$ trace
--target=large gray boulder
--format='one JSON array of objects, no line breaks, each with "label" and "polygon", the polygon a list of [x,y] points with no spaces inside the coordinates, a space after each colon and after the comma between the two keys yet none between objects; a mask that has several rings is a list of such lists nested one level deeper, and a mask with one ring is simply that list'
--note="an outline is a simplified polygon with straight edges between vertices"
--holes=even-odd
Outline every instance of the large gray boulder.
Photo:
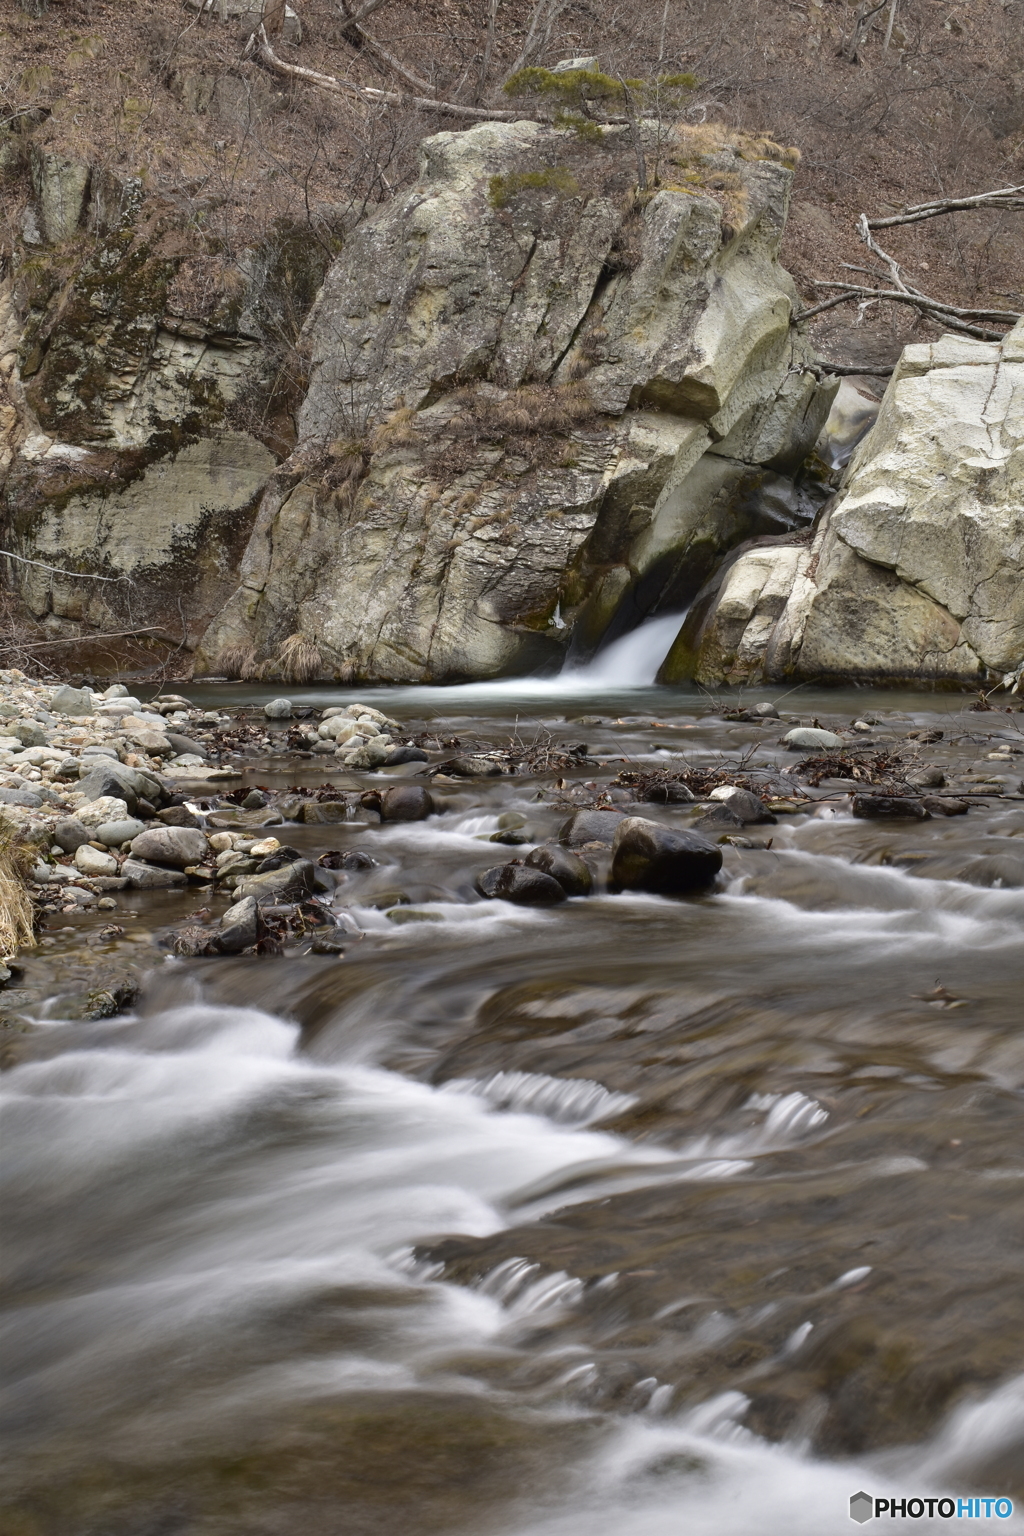
[{"label": "large gray boulder", "polygon": [[201,831],[192,828],[162,825],[141,833],[132,840],[131,853],[133,858],[181,869],[201,863],[209,851],[206,837]]},{"label": "large gray boulder", "polygon": [[936,343],[906,347],[873,426],[851,458],[840,497],[823,518],[813,540],[767,540],[739,554],[702,593],[661,673],[665,682],[692,676],[705,683],[851,678],[882,681],[932,679],[971,684],[1018,672],[1024,662],[1024,320],[999,344],[946,335]]},{"label": "large gray boulder", "polygon": [[637,612],[692,596],[725,549],[767,527],[752,508],[749,484],[768,466],[783,469],[801,461],[819,432],[833,392],[818,385],[806,346],[789,325],[798,295],[777,259],[793,175],[782,152],[762,141],[671,130],[660,146],[664,185],[645,201],[634,200],[635,155],[626,131],[609,127],[596,141],[536,122],[489,123],[425,140],[418,184],[357,227],[331,270],[306,329],[313,370],[295,451],[268,484],[233,595],[204,636],[197,664],[209,672],[226,653],[248,645],[272,667],[282,637],[294,631],[318,649],[324,674],[360,681],[439,681],[495,675],[562,657],[573,634],[592,645],[623,603]]},{"label": "large gray boulder", "polygon": [[77,789],[91,801],[108,795],[124,800],[133,815],[141,798],[156,807],[168,797],[159,780],[142,770],[133,768],[111,759],[103,759],[83,765]]},{"label": "large gray boulder", "polygon": [[92,715],[96,712],[89,689],[79,689],[64,685],[56,689],[50,703],[50,709],[53,713],[64,714],[75,717],[84,717]]},{"label": "large gray boulder", "polygon": [[129,886],[138,889],[167,889],[187,886],[188,878],[182,870],[152,865],[136,858],[126,858],[121,866],[121,875],[128,880]]}]

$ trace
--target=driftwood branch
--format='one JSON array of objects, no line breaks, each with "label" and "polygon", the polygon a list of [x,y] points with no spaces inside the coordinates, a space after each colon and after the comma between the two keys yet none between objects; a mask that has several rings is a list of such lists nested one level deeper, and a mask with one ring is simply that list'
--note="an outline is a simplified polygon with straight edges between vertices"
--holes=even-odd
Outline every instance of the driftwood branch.
[{"label": "driftwood branch", "polygon": [[10,648],[14,649],[31,650],[59,645],[77,644],[113,638],[126,638],[146,634],[160,630],[163,626],[155,625],[126,631],[97,634],[87,634],[36,642],[26,642],[10,643]]},{"label": "driftwood branch", "polygon": [[77,572],[57,567],[4,550],[0,550],[0,557],[8,558],[26,564],[41,568],[55,574],[80,579],[87,579],[108,582],[121,582],[131,580],[127,576],[109,577],[94,573]]},{"label": "driftwood branch", "polygon": [[865,221],[868,229],[873,230],[915,223],[938,216],[957,212],[980,211],[991,209],[1024,210],[1024,185],[1018,185],[959,199],[942,199],[910,207],[895,215]]},{"label": "driftwood branch", "polygon": [[[333,95],[362,101],[374,105],[387,105],[478,121],[514,121],[522,115],[514,111],[481,109],[428,97],[408,95],[398,92],[360,86],[303,66],[287,63],[274,54],[262,24],[246,43],[246,54],[254,52],[259,60],[273,72],[286,78],[293,78]],[[358,20],[378,5],[374,4],[370,7],[365,6],[353,19]]]}]

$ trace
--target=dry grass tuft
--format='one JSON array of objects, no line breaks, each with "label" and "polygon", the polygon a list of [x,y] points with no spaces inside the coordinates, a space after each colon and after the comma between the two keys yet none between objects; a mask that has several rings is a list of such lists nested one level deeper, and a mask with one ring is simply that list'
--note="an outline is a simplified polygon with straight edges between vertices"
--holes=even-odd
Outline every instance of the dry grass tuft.
[{"label": "dry grass tuft", "polygon": [[324,663],[321,651],[315,643],[302,633],[295,633],[286,638],[282,643],[271,665],[275,674],[287,683],[301,684],[313,682],[322,672]]},{"label": "dry grass tuft", "polygon": [[21,946],[33,943],[33,909],[26,882],[32,859],[31,850],[18,840],[16,829],[0,819],[0,957],[7,959],[14,955]]},{"label": "dry grass tuft", "polygon": [[565,386],[525,385],[500,398],[473,391],[464,391],[460,399],[461,413],[451,424],[457,436],[497,440],[513,437],[565,434],[586,422],[594,422],[597,413],[585,385],[575,382]]},{"label": "dry grass tuft", "polygon": [[254,647],[240,644],[223,648],[217,655],[213,664],[214,672],[227,678],[248,681],[256,680],[259,676],[259,668]]}]

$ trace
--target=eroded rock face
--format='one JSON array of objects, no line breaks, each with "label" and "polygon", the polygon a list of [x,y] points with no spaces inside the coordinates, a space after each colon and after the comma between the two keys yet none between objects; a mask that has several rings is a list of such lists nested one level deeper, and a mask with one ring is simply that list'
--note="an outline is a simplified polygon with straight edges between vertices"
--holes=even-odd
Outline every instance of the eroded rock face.
[{"label": "eroded rock face", "polygon": [[933,344],[907,347],[886,393],[877,421],[852,457],[841,493],[812,538],[765,540],[739,553],[702,593],[660,675],[666,682],[693,675],[703,682],[745,682],[758,678],[979,681],[1017,671],[1024,661],[1024,321],[999,344],[948,336]]},{"label": "eroded rock face", "polygon": [[326,267],[322,250],[307,232],[281,228],[231,262],[187,255],[188,241],[169,210],[148,207],[143,221],[141,185],[32,151],[33,178],[41,248],[0,287],[0,517],[4,548],[39,565],[10,561],[6,575],[31,615],[63,635],[135,630],[190,651],[232,590],[264,484],[295,436],[272,399],[278,368],[274,336],[284,290],[300,315],[312,302]]},{"label": "eroded rock face", "polygon": [[[312,364],[298,447],[269,483],[241,568],[241,584],[203,638],[198,665],[210,671],[229,649],[251,644],[266,659],[294,632],[319,648],[325,675],[360,681],[455,680],[556,664],[572,639],[591,649],[617,610],[686,601],[736,540],[766,530],[752,507],[752,481],[803,459],[819,433],[831,397],[801,365],[808,357],[789,325],[796,290],[777,260],[792,175],[784,163],[736,142],[691,152],[683,133],[664,156],[663,186],[646,200],[634,198],[635,159],[625,131],[608,129],[598,144],[535,122],[487,124],[426,140],[418,185],[355,230],[329,274],[306,329]],[[733,186],[728,216],[713,192]]]}]

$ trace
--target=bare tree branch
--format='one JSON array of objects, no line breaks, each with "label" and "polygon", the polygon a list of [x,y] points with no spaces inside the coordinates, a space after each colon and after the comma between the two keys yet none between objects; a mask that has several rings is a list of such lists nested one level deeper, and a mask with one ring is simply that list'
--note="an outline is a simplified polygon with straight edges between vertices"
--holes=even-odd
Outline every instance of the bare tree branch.
[{"label": "bare tree branch", "polygon": [[870,0],[865,0],[855,19],[853,32],[849,41],[841,50],[841,56],[851,63],[857,63],[860,45],[865,31],[869,23],[878,12],[882,10],[889,0],[878,0],[877,4],[872,5]]},{"label": "bare tree branch", "polygon": [[527,66],[532,58],[547,46],[555,21],[568,5],[568,0],[538,0],[532,13],[524,44],[509,73],[511,77]]},{"label": "bare tree branch", "polygon": [[[1004,332],[965,323],[971,320],[990,320],[1012,326],[1022,317],[1015,312],[1006,311],[962,309],[933,300],[922,294],[905,292],[897,289],[885,290],[814,279],[815,286],[845,290],[833,300],[835,304],[867,298],[874,301],[883,300],[906,304],[954,329],[983,340],[998,341],[1003,339]],[[797,323],[834,305],[826,303],[798,313],[792,317],[792,323]]]},{"label": "bare tree branch", "polygon": [[302,66],[287,63],[274,54],[262,25],[246,44],[246,54],[254,52],[260,61],[276,74],[300,80],[316,88],[337,96],[359,99],[371,104],[381,104],[435,113],[440,115],[482,121],[517,121],[522,112],[476,108],[431,97],[413,96],[354,84]]},{"label": "bare tree branch", "polygon": [[499,0],[489,0],[489,10],[485,44],[476,96],[477,101],[483,95],[489,76],[494,49],[496,33],[496,21]]},{"label": "bare tree branch", "polygon": [[993,208],[1024,210],[1024,185],[1018,185],[959,199],[944,199],[910,207],[891,217],[866,220],[867,228],[872,230],[919,222],[936,216],[963,211],[980,211]]}]

